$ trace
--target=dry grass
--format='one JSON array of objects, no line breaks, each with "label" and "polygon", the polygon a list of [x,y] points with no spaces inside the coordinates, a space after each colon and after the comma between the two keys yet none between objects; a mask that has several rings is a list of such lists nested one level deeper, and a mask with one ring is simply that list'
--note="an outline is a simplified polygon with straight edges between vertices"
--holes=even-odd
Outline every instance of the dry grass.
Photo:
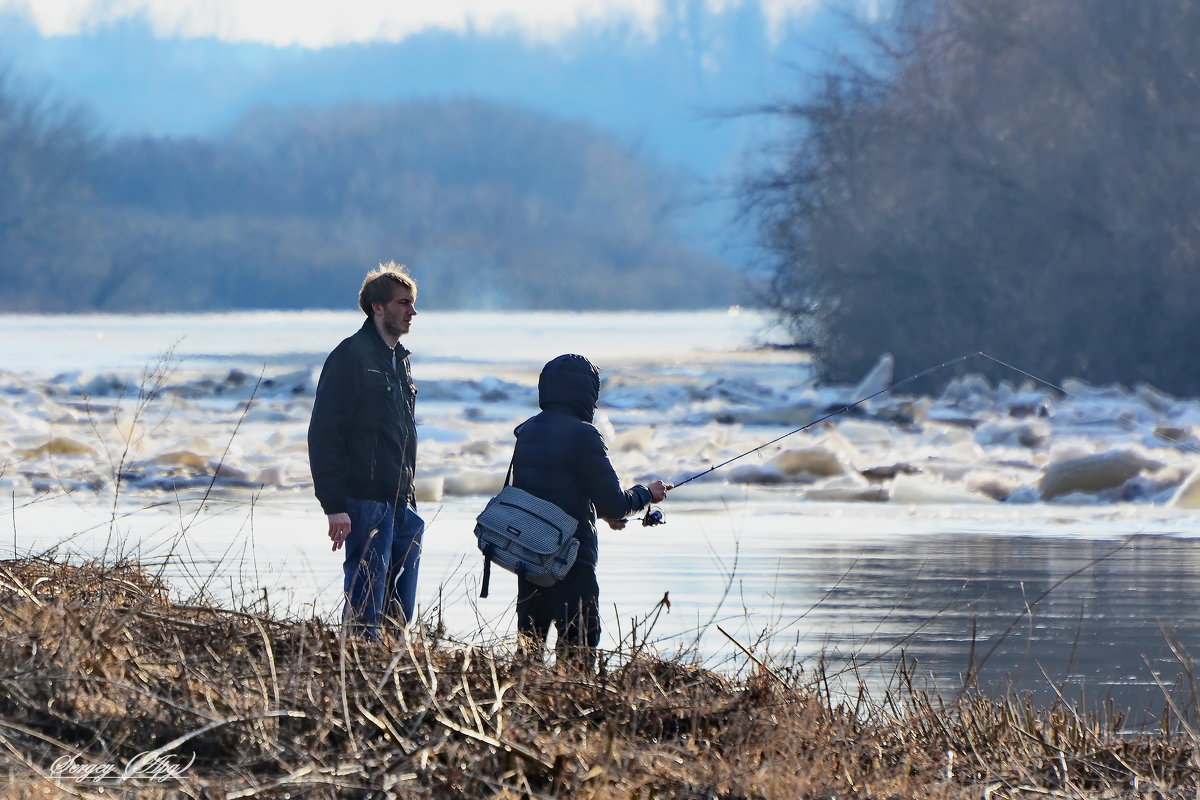
[{"label": "dry grass", "polygon": [[[1167,734],[1121,737],[1114,722],[1078,715],[1066,705],[1041,710],[1018,698],[991,699],[973,694],[945,704],[901,684],[885,698],[834,701],[818,668],[782,670],[752,659],[745,680],[727,678],[680,662],[611,652],[600,675],[573,674],[522,659],[503,641],[483,647],[446,640],[428,628],[417,629],[406,641],[365,645],[322,623],[173,603],[163,585],[135,564],[68,564],[22,559],[0,563],[0,763],[5,797],[248,797],[613,798],[714,800],[740,798],[1197,798],[1195,741]],[[70,758],[77,767],[135,766],[140,762],[190,765],[170,780],[70,780],[60,766]]]}]

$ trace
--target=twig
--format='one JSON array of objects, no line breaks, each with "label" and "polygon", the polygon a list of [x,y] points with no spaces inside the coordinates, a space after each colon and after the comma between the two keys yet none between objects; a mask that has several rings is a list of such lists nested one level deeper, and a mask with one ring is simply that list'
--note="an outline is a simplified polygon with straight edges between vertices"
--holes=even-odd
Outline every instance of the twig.
[{"label": "twig", "polygon": [[754,663],[774,679],[790,693],[798,699],[800,699],[800,695],[793,686],[773,669],[755,656],[738,641],[719,625],[715,627],[722,634],[741,651]]},{"label": "twig", "polygon": [[502,740],[471,729],[454,722],[443,715],[438,714],[433,717],[438,723],[455,732],[504,752],[511,753],[532,763],[540,766],[548,770],[553,770],[555,765],[553,762],[547,762],[538,754],[514,742]]}]

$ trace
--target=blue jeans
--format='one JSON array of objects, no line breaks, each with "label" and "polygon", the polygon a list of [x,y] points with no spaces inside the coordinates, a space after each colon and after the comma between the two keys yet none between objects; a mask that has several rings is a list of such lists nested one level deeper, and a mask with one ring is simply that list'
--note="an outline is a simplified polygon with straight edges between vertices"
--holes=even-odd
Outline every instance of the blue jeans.
[{"label": "blue jeans", "polygon": [[382,624],[407,625],[414,613],[418,570],[425,523],[410,506],[397,511],[395,506],[388,502],[347,498],[347,511],[351,520],[351,531],[345,542],[344,589],[346,600],[344,620],[352,624],[356,632],[368,638],[377,638]]}]

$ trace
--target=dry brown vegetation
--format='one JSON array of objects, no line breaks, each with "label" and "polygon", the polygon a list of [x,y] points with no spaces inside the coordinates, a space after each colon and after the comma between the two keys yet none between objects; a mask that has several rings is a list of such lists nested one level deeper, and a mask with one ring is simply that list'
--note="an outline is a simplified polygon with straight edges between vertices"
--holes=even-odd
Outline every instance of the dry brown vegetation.
[{"label": "dry brown vegetation", "polygon": [[[835,699],[818,668],[782,668],[749,654],[744,676],[732,677],[634,652],[607,653],[598,675],[572,673],[523,659],[504,641],[482,646],[448,640],[429,627],[420,627],[403,641],[367,645],[343,638],[327,624],[173,602],[162,582],[135,563],[68,565],[27,559],[0,563],[3,618],[0,639],[0,764],[5,797],[119,796],[174,797],[687,798],[1092,798],[1197,797],[1195,740],[1166,733],[1120,737],[1113,722],[1076,714],[1068,705],[1040,710],[1017,698],[988,699],[973,693],[944,703],[900,684],[883,698]],[[131,780],[101,782],[77,770],[108,765],[139,774]],[[147,771],[154,764],[174,764],[178,775],[154,782]]]}]

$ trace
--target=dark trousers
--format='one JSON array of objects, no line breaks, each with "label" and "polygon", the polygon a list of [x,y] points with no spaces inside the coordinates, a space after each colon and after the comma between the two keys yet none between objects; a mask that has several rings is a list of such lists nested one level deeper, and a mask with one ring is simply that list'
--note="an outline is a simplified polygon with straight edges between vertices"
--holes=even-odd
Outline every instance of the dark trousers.
[{"label": "dark trousers", "polygon": [[558,637],[556,647],[560,661],[565,658],[590,671],[594,662],[595,650],[599,643],[601,630],[598,609],[599,590],[594,564],[577,562],[562,580],[549,588],[538,586],[519,577],[517,602],[518,630],[524,640],[539,648],[544,646],[551,624],[555,626]]}]

